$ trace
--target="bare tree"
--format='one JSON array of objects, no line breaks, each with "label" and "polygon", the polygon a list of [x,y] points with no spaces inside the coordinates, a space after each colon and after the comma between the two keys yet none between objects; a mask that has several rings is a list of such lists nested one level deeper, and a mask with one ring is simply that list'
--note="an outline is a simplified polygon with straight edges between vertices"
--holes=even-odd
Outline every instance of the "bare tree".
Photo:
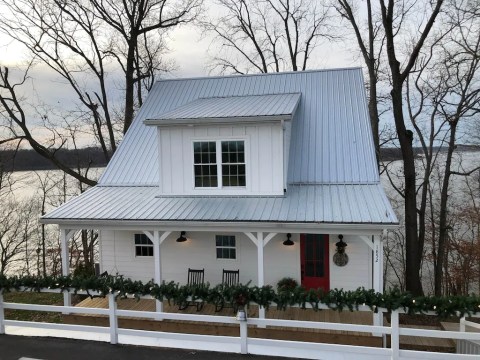
[{"label": "bare tree", "polygon": [[326,1],[310,0],[218,0],[222,15],[203,24],[205,31],[214,35],[214,51],[212,69],[225,73],[235,73],[242,74],[250,72],[258,72],[263,73],[285,71],[289,70],[294,71],[307,69],[313,51],[322,41],[335,39],[339,38],[332,30],[331,8]]},{"label": "bare tree", "polygon": [[[3,115],[6,132],[0,142],[16,140],[26,140],[34,150],[54,163],[58,168],[86,184],[94,185],[95,181],[70,168],[55,155],[59,148],[70,146],[68,130],[63,133],[57,129],[64,125],[87,135],[91,132],[101,148],[107,161],[115,150],[121,136],[130,126],[137,106],[141,105],[144,94],[143,89],[149,90],[159,71],[169,71],[170,63],[163,61],[162,57],[166,49],[163,36],[165,30],[193,20],[200,10],[201,0],[130,0],[121,2],[112,0],[21,0],[13,2],[1,0],[1,4],[5,10],[0,15],[0,31],[26,47],[32,55],[33,62],[45,65],[66,81],[78,98],[77,108],[52,120],[50,111],[35,118],[31,111],[27,111],[27,103],[18,96],[18,88],[26,83],[27,73],[20,82],[11,81],[8,68],[1,68],[0,76],[0,111]],[[124,106],[121,111],[115,110],[111,96],[115,90],[109,77],[118,73],[119,68],[124,78]],[[31,127],[41,118],[52,137],[46,140],[34,136]],[[83,121],[83,126],[74,125],[79,121]],[[118,120],[115,113],[121,113]],[[60,124],[68,120],[68,124]]]},{"label": "bare tree", "polygon": [[[357,42],[363,54],[367,67],[372,67],[372,57],[371,52],[376,39],[375,34],[382,33],[381,41],[385,41],[385,49],[386,65],[383,70],[388,77],[390,90],[390,100],[396,133],[396,139],[401,149],[403,164],[403,175],[405,180],[403,191],[405,219],[406,275],[406,289],[415,294],[422,294],[422,287],[420,273],[424,245],[418,234],[417,206],[416,202],[417,191],[415,161],[415,155],[413,149],[413,132],[407,128],[407,122],[404,115],[404,86],[417,61],[419,55],[432,29],[444,2],[440,0],[433,2],[410,1],[398,2],[394,0],[379,0],[374,16],[372,3],[367,1],[368,27],[374,30],[373,19],[378,15],[381,19],[381,28],[376,31],[369,31],[365,38],[356,35]],[[419,11],[423,11],[422,22],[415,24],[415,34],[407,30],[408,36],[401,32],[408,14]],[[358,26],[353,11],[348,12],[352,2],[338,1],[340,12],[351,22],[353,29]],[[370,83],[370,97],[375,87],[375,80],[374,76]]]},{"label": "bare tree", "polygon": [[28,241],[31,237],[34,230],[34,204],[30,201],[26,201],[22,203],[16,201],[10,198],[9,200],[3,201],[0,210],[0,275],[4,275],[8,272],[13,273],[17,273],[25,270],[24,265],[27,259],[33,254],[32,249],[27,249]]},{"label": "bare tree", "polygon": [[475,167],[465,172],[452,170],[452,161],[456,146],[458,126],[461,120],[472,119],[479,121],[480,107],[480,29],[479,25],[480,3],[476,3],[477,8],[472,8],[472,3],[468,1],[458,1],[451,10],[449,14],[449,19],[454,25],[457,31],[451,32],[447,43],[442,46],[444,62],[438,85],[444,95],[438,98],[437,115],[449,125],[449,135],[447,143],[447,154],[441,192],[439,220],[438,254],[435,266],[435,295],[442,295],[442,285],[444,264],[448,242],[448,201],[450,186],[450,180],[453,175],[460,175],[467,176],[480,169],[480,167]]},{"label": "bare tree", "polygon": [[350,0],[337,0],[335,8],[342,17],[348,20],[354,33],[362,56],[368,72],[368,87],[369,91],[368,106],[377,160],[380,161],[380,127],[379,129],[380,118],[378,106],[379,100],[377,87],[379,80],[379,72],[381,55],[384,47],[384,42],[385,38],[382,29],[380,18],[375,19],[371,0],[366,0],[366,6],[367,14],[365,31],[357,19],[361,16],[358,15],[358,9]]},{"label": "bare tree", "polygon": [[[127,131],[134,117],[135,103],[135,85],[140,86],[143,79],[148,77],[157,69],[158,63],[153,62],[156,58],[153,52],[149,52],[149,34],[159,30],[173,27],[183,23],[191,22],[197,16],[202,0],[185,0],[178,2],[163,0],[133,0],[120,2],[115,0],[91,0],[87,2],[93,7],[94,16],[102,20],[104,24],[111,28],[117,36],[114,37],[122,40],[121,44],[123,48],[118,51],[118,47],[113,43],[111,52],[119,62],[125,74],[125,112],[123,132]],[[83,6],[83,0],[75,0],[74,3],[78,6]],[[142,50],[150,55],[140,60]]]}]

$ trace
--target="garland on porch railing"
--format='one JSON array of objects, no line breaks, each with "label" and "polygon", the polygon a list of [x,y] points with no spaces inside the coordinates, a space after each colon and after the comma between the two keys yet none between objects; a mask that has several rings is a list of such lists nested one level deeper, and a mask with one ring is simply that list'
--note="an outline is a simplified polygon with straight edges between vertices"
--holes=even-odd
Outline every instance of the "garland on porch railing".
[{"label": "garland on porch railing", "polygon": [[327,292],[313,289],[307,290],[299,286],[276,291],[270,286],[259,287],[248,284],[243,284],[232,286],[219,285],[212,287],[208,284],[197,286],[181,285],[172,281],[156,284],[152,281],[144,283],[119,276],[92,277],[78,276],[61,276],[39,277],[28,276],[18,277],[7,277],[0,274],[0,290],[4,293],[11,291],[39,291],[46,288],[63,291],[84,292],[91,296],[103,296],[114,293],[121,297],[137,297],[149,295],[158,300],[166,300],[170,303],[180,304],[189,299],[214,304],[222,302],[229,304],[246,305],[253,303],[263,306],[267,308],[274,304],[281,310],[296,304],[305,309],[308,303],[314,310],[319,310],[319,305],[323,304],[338,311],[348,310],[352,311],[363,305],[375,311],[379,308],[384,308],[390,311],[400,309],[410,314],[433,312],[441,317],[471,315],[480,312],[480,297],[476,295],[464,296],[451,296],[439,297],[431,296],[415,297],[407,292],[401,292],[398,288],[391,289],[382,294],[374,291],[360,288],[354,291],[345,291],[341,289],[334,289]]}]

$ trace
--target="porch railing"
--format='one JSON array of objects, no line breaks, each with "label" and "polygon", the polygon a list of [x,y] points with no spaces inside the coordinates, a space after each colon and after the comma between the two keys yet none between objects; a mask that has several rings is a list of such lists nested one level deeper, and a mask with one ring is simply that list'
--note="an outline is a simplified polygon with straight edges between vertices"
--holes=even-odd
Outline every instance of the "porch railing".
[{"label": "porch railing", "polygon": [[[478,355],[441,353],[400,349],[400,336],[405,335],[432,338],[441,338],[480,342],[480,332],[465,332],[465,325],[480,327],[480,325],[462,320],[459,331],[430,330],[399,327],[399,311],[392,311],[390,326],[365,325],[323,322],[252,318],[238,320],[234,317],[221,316],[125,310],[117,309],[116,294],[108,294],[108,309],[26,304],[5,302],[0,291],[0,334],[13,333],[14,328],[30,329],[61,330],[60,336],[65,337],[65,331],[78,331],[99,334],[98,339],[112,343],[162,346],[178,348],[231,352],[313,359],[323,358],[334,359],[338,358],[359,360],[408,359],[428,360],[457,359],[478,359]],[[249,337],[249,326],[314,329],[359,332],[369,334],[380,334],[384,339],[391,338],[388,348],[385,340],[383,348],[360,346],[277,340]],[[155,320],[176,320],[206,323],[238,325],[240,337],[175,333],[119,328],[118,323],[118,316],[128,318],[143,318]],[[8,309],[75,314],[106,315],[109,319],[109,327],[32,322],[26,321],[6,320],[4,310]],[[41,289],[40,292],[58,293],[59,290]],[[360,307],[358,311],[372,311],[367,307]],[[383,313],[386,309],[378,309]],[[96,295],[93,291],[89,295]],[[70,337],[75,337],[73,333]]]}]

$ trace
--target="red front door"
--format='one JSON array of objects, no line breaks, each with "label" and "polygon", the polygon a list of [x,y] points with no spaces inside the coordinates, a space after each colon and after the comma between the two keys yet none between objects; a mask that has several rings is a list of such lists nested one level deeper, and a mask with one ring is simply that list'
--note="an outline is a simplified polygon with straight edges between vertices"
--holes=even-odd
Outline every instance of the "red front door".
[{"label": "red front door", "polygon": [[321,288],[327,291],[329,290],[329,240],[328,235],[314,234],[301,234],[300,238],[301,252],[301,278],[302,286],[308,289],[313,288]]}]

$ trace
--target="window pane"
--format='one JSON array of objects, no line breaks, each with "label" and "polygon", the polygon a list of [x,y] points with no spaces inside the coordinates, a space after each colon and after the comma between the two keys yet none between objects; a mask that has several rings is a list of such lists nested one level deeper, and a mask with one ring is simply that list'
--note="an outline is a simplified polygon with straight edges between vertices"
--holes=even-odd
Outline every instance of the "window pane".
[{"label": "window pane", "polygon": [[137,246],[136,248],[135,246],[135,255],[137,256],[141,256],[141,247]]},{"label": "window pane", "polygon": [[306,261],[305,266],[305,276],[309,276],[310,277],[314,276],[314,263],[310,261]]},{"label": "window pane", "polygon": [[222,171],[223,175],[222,179],[224,187],[230,187],[245,186],[246,182],[245,169],[244,141],[224,141],[222,144]]},{"label": "window pane", "polygon": [[244,176],[239,176],[238,179],[238,186],[246,186],[246,177]]},{"label": "window pane", "polygon": [[316,264],[316,276],[319,277],[323,277],[324,275],[324,266],[323,261],[317,261]]},{"label": "window pane", "polygon": [[216,250],[217,254],[217,258],[219,259],[222,258],[222,248],[217,248]]},{"label": "window pane", "polygon": [[313,260],[314,258],[314,244],[313,239],[311,235],[306,235],[306,244],[305,249],[306,255],[305,253],[306,260]]}]

